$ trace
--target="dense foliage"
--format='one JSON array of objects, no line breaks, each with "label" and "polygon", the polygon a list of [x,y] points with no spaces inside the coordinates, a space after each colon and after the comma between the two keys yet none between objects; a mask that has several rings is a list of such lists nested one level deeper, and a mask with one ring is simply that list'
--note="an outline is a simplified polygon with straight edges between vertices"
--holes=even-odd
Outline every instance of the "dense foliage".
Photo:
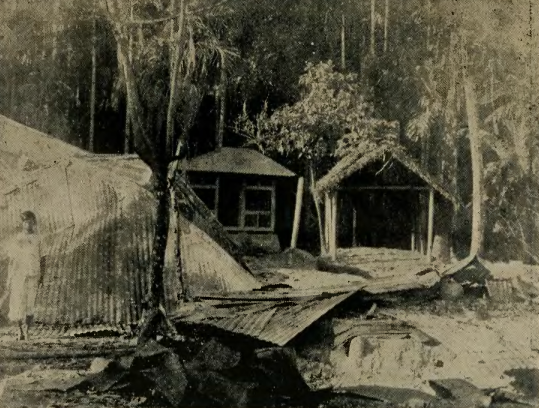
[{"label": "dense foliage", "polygon": [[[388,134],[397,137],[431,173],[439,176],[454,189],[465,204],[471,201],[468,119],[463,86],[464,71],[477,90],[478,115],[482,144],[486,251],[498,255],[502,246],[512,258],[537,259],[537,209],[539,170],[538,50],[539,7],[532,1],[483,0],[470,2],[443,0],[346,0],[338,3],[318,0],[207,2],[186,0],[190,11],[181,59],[180,91],[174,107],[175,138],[184,137],[192,155],[214,148],[217,134],[224,121],[225,144],[239,145],[247,142],[300,160],[299,172],[313,163],[319,177],[328,163],[353,144],[384,140]],[[118,38],[100,0],[52,0],[37,7],[30,1],[11,0],[0,3],[0,113],[78,145],[102,152],[134,151],[135,146],[127,115],[125,79],[118,58]],[[125,33],[144,106],[146,133],[166,134],[172,44],[177,44],[168,18],[176,3],[172,0],[125,0],[124,22],[132,18]]]}]

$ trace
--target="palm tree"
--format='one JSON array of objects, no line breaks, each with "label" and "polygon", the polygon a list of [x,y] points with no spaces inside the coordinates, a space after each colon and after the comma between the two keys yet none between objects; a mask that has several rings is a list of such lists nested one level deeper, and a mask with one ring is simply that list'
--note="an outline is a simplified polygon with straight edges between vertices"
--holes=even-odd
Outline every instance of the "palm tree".
[{"label": "palm tree", "polygon": [[[170,189],[178,172],[170,172],[170,165],[186,155],[186,134],[192,125],[202,97],[211,84],[208,74],[211,67],[231,52],[222,47],[206,21],[208,17],[224,10],[207,2],[191,0],[179,0],[177,7],[163,16],[142,20],[130,16],[131,10],[120,0],[107,0],[107,15],[114,31],[119,61],[125,87],[127,103],[136,152],[152,169],[157,206],[151,271],[150,308],[157,309],[164,296],[163,279],[163,269],[171,203]],[[129,37],[132,28],[148,25],[152,34],[137,39],[134,45],[133,59],[128,59]],[[168,70],[169,76],[168,85],[158,81],[156,90],[151,91],[155,85],[155,78]],[[166,48],[172,51],[169,59],[163,59]],[[174,21],[175,28],[171,36],[170,25]],[[166,131],[160,131],[164,120]],[[179,135],[176,124],[180,125]],[[166,102],[161,96],[166,94]]]}]

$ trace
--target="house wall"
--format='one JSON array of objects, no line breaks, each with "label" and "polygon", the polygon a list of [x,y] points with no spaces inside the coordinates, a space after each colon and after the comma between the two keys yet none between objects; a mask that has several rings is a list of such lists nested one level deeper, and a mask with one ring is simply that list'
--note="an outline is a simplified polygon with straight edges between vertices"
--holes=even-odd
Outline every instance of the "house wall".
[{"label": "house wall", "polygon": [[[218,186],[219,190],[217,218],[232,235],[247,234],[253,238],[259,237],[261,241],[278,240],[280,247],[289,247],[293,217],[295,180],[263,176],[207,173],[197,172],[189,174],[196,191],[202,191],[196,188],[197,182],[205,180],[211,184],[214,178],[219,177]],[[259,184],[263,188],[275,188],[274,219],[273,225],[266,228],[258,229],[251,227],[241,227],[240,222],[242,211],[250,209],[242,209],[242,191],[244,187],[255,186]],[[208,196],[207,200],[212,201],[210,192],[205,191],[200,192]]]}]

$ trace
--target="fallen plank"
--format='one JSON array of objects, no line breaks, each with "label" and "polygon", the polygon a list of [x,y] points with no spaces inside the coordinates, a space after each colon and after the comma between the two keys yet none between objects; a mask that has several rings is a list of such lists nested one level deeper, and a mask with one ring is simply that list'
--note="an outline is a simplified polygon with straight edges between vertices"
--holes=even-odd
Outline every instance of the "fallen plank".
[{"label": "fallen plank", "polygon": [[354,275],[362,277],[366,279],[371,279],[373,278],[371,274],[365,270],[354,266],[345,265],[332,262],[320,257],[317,260],[316,266],[319,271],[336,273],[339,274],[347,274]]},{"label": "fallen plank", "polygon": [[365,336],[403,335],[407,335],[414,336],[422,343],[429,346],[436,346],[441,344],[438,340],[430,336],[407,322],[391,319],[379,320],[373,320],[355,321],[345,328],[336,328],[334,345],[337,347],[346,343],[354,337]]},{"label": "fallen plank", "polygon": [[90,351],[80,350],[54,350],[54,349],[38,351],[26,351],[4,350],[0,350],[0,361],[11,360],[22,360],[31,359],[35,360],[58,359],[83,358],[92,357],[107,357],[120,355],[120,356],[129,354],[133,352],[134,348],[125,348],[127,349],[111,350],[94,350]]},{"label": "fallen plank", "polygon": [[409,406],[413,402],[420,404],[415,406],[426,406],[437,399],[433,396],[421,391],[412,389],[387,387],[381,386],[360,385],[358,386],[341,388],[334,390],[337,394],[351,394],[356,395],[370,399],[379,401],[390,404],[400,404],[397,406]]},{"label": "fallen plank", "polygon": [[456,379],[448,379],[430,380],[429,384],[441,398],[459,401],[460,406],[479,407],[489,407],[493,399],[483,391],[464,379],[454,378]]},{"label": "fallen plank", "polygon": [[365,321],[355,321],[351,323],[349,327],[340,330],[336,327],[334,345],[337,346],[344,344],[351,338],[361,336],[371,336],[387,334],[409,334],[414,328],[401,321],[381,320],[367,320]]}]

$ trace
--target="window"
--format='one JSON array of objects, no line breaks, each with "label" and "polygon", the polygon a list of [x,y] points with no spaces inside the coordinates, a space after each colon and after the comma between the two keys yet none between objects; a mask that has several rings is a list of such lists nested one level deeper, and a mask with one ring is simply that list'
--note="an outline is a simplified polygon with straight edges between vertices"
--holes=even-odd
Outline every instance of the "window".
[{"label": "window", "polygon": [[217,216],[218,208],[218,202],[219,198],[218,194],[219,184],[219,177],[215,175],[193,174],[189,174],[189,180],[194,191],[197,195],[212,212]]},{"label": "window", "polygon": [[240,220],[240,226],[245,229],[252,230],[270,231],[274,229],[275,221],[275,188],[274,184],[270,185],[244,185],[242,190]]}]

